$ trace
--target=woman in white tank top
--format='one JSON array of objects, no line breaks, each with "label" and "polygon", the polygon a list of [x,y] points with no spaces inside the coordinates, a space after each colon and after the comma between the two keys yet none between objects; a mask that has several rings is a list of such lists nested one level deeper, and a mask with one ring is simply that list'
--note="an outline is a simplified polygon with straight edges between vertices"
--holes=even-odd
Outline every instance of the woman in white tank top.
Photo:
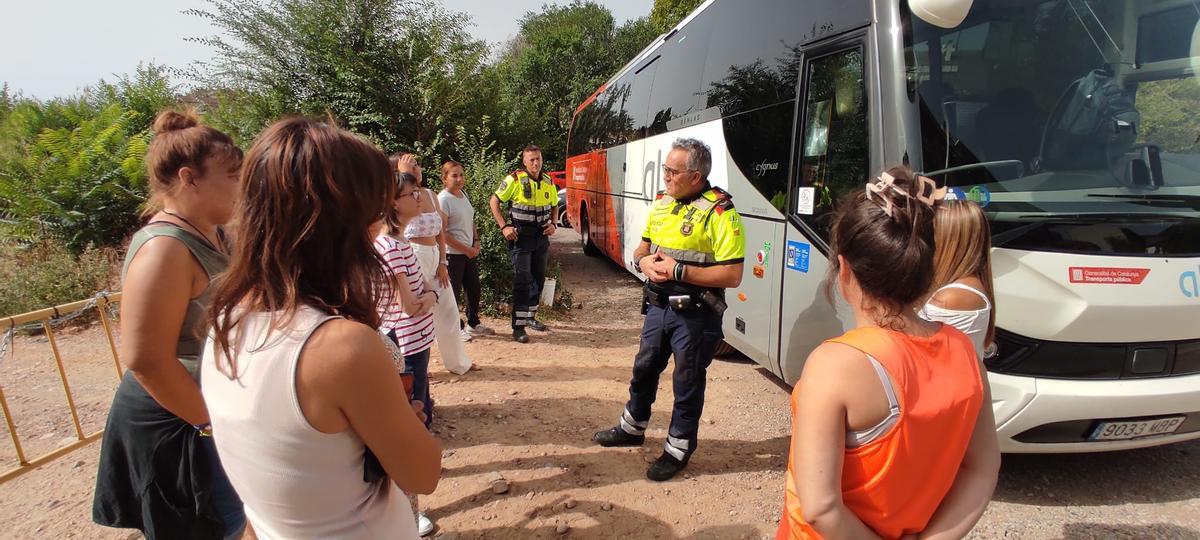
[{"label": "woman in white tank top", "polygon": [[964,332],[971,340],[978,355],[982,358],[994,341],[994,299],[990,257],[991,243],[990,228],[982,209],[974,202],[962,200],[941,202],[935,214],[934,231],[936,249],[934,261],[934,282],[936,289],[919,314],[923,319],[946,323]]},{"label": "woman in white tank top", "polygon": [[[417,539],[416,523],[403,491],[431,494],[440,479],[441,445],[423,425],[419,402],[412,403],[377,330],[378,284],[386,277],[372,246],[372,229],[396,190],[394,176],[385,155],[362,138],[323,123],[295,117],[272,125],[254,142],[242,171],[240,199],[247,202],[234,220],[241,224],[229,267],[214,293],[210,317],[212,332],[201,361],[201,387],[209,410],[216,447],[233,486],[242,497],[247,517],[260,539]],[[377,458],[388,477],[367,481],[363,454],[368,448]],[[308,178],[295,176],[294,171],[307,171]]]}]

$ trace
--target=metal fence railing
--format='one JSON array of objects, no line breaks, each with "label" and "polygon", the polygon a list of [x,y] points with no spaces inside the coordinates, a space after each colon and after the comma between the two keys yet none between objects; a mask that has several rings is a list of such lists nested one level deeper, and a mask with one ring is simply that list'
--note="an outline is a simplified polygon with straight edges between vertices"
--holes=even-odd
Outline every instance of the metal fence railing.
[{"label": "metal fence railing", "polygon": [[0,332],[4,333],[3,341],[0,345],[0,361],[12,351],[14,336],[19,330],[41,328],[44,332],[55,361],[77,440],[31,460],[26,455],[2,385],[0,385],[0,405],[18,462],[16,467],[0,473],[0,485],[63,456],[100,438],[103,434],[103,429],[91,434],[85,434],[79,418],[79,414],[54,332],[54,326],[86,314],[91,310],[95,309],[106,336],[118,381],[123,376],[123,369],[118,358],[109,311],[109,307],[119,302],[122,296],[118,293],[99,293],[93,298],[52,307],[9,317],[0,318]]}]

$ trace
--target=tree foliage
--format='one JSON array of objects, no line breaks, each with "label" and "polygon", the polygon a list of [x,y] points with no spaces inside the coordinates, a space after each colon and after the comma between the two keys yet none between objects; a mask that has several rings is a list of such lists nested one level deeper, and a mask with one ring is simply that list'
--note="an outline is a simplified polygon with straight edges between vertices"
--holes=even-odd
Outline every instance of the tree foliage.
[{"label": "tree foliage", "polygon": [[594,2],[577,0],[570,4],[545,6],[541,12],[527,12],[520,21],[520,34],[506,45],[498,63],[493,68],[493,76],[499,85],[497,100],[500,126],[513,146],[531,142],[544,148],[547,161],[561,167],[565,158],[566,136],[576,107],[655,38],[657,33],[647,19],[643,18],[618,26],[608,9]]},{"label": "tree foliage", "polygon": [[463,162],[466,181],[464,191],[476,211],[476,223],[481,242],[481,251],[477,260],[481,275],[483,306],[492,306],[502,301],[508,301],[512,280],[512,266],[507,244],[491,216],[488,202],[496,187],[497,182],[518,166],[518,154],[498,147],[490,128],[490,117],[484,116],[475,128],[457,127],[456,134],[458,161]]},{"label": "tree foliage", "polygon": [[[495,50],[469,35],[469,16],[444,9],[437,0],[206,0],[204,7],[187,12],[210,23],[217,31],[194,39],[215,48],[214,60],[174,70],[148,65],[112,84],[102,81],[75,96],[44,101],[27,99],[0,86],[0,216],[9,237],[28,247],[47,240],[80,254],[90,245],[119,247],[139,222],[139,212],[147,194],[144,154],[151,137],[149,127],[158,110],[182,104],[198,107],[208,122],[246,146],[271,122],[289,115],[322,116],[374,140],[387,152],[410,148],[422,156],[435,188],[438,163],[449,157],[465,163],[470,197],[478,212],[483,245],[481,271],[491,301],[505,297],[512,278],[504,241],[486,216],[488,197],[496,184],[517,165],[517,149],[530,142],[543,147],[550,169],[563,166],[566,137],[575,108],[660,33],[648,17],[617,25],[609,10],[590,0],[549,6],[521,15],[519,36]],[[189,92],[180,96],[167,74],[193,82]]]},{"label": "tree foliage", "polygon": [[61,242],[74,253],[81,253],[88,245],[107,246],[118,244],[137,226],[139,211],[147,195],[144,157],[151,135],[149,128],[157,111],[175,103],[174,92],[161,66],[143,66],[131,77],[124,77],[112,84],[103,81],[85,91],[81,96],[44,102],[20,98],[11,99],[0,130],[0,203],[10,219],[7,227],[12,235],[29,242],[51,239]]},{"label": "tree foliage", "polygon": [[704,0],[654,0],[654,4],[649,17],[649,21],[660,33],[668,31],[681,21],[694,10],[702,4]]},{"label": "tree foliage", "polygon": [[372,138],[388,151],[411,146],[440,146],[441,133],[471,117],[475,80],[480,76],[487,51],[486,45],[470,37],[466,30],[469,19],[463,14],[449,12],[431,0],[208,0],[208,7],[187,12],[208,20],[221,34],[198,40],[215,48],[217,57],[210,63],[193,66],[191,75],[207,87],[216,88],[220,107],[212,118],[216,126],[229,131],[245,142],[273,120],[288,114],[331,116],[347,128]]}]

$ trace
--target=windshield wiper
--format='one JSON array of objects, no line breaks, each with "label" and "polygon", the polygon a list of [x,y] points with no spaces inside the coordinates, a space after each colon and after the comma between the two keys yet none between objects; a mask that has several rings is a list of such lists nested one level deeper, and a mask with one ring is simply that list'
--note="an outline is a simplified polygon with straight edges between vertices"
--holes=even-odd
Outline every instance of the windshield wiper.
[{"label": "windshield wiper", "polygon": [[1174,208],[1187,208],[1195,210],[1200,210],[1200,196],[1196,195],[1178,194],[1139,194],[1135,195],[1127,194],[1088,194],[1087,197],[1115,199],[1153,206],[1169,207]]},{"label": "windshield wiper", "polygon": [[1114,221],[1152,222],[1157,221],[1190,221],[1200,219],[1200,217],[1195,217],[1176,214],[1145,213],[1112,212],[1110,213],[1060,213],[1028,214],[1016,216],[1019,220],[1053,221],[1063,223],[1092,223]]}]

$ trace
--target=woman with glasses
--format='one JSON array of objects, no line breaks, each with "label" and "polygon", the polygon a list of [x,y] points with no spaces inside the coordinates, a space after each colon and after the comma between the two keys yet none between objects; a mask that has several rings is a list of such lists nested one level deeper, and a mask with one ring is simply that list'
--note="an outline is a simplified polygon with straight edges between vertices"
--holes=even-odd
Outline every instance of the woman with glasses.
[{"label": "woman with glasses", "polygon": [[[471,361],[467,355],[460,333],[458,306],[453,293],[449,276],[445,234],[447,219],[434,193],[426,187],[422,169],[415,154],[403,152],[393,155],[390,159],[393,169],[399,174],[411,174],[420,187],[415,191],[419,212],[408,221],[402,234],[412,245],[428,287],[439,295],[433,310],[433,322],[438,348],[444,368],[453,373],[463,374],[471,369]],[[428,413],[432,418],[432,409]]]}]

